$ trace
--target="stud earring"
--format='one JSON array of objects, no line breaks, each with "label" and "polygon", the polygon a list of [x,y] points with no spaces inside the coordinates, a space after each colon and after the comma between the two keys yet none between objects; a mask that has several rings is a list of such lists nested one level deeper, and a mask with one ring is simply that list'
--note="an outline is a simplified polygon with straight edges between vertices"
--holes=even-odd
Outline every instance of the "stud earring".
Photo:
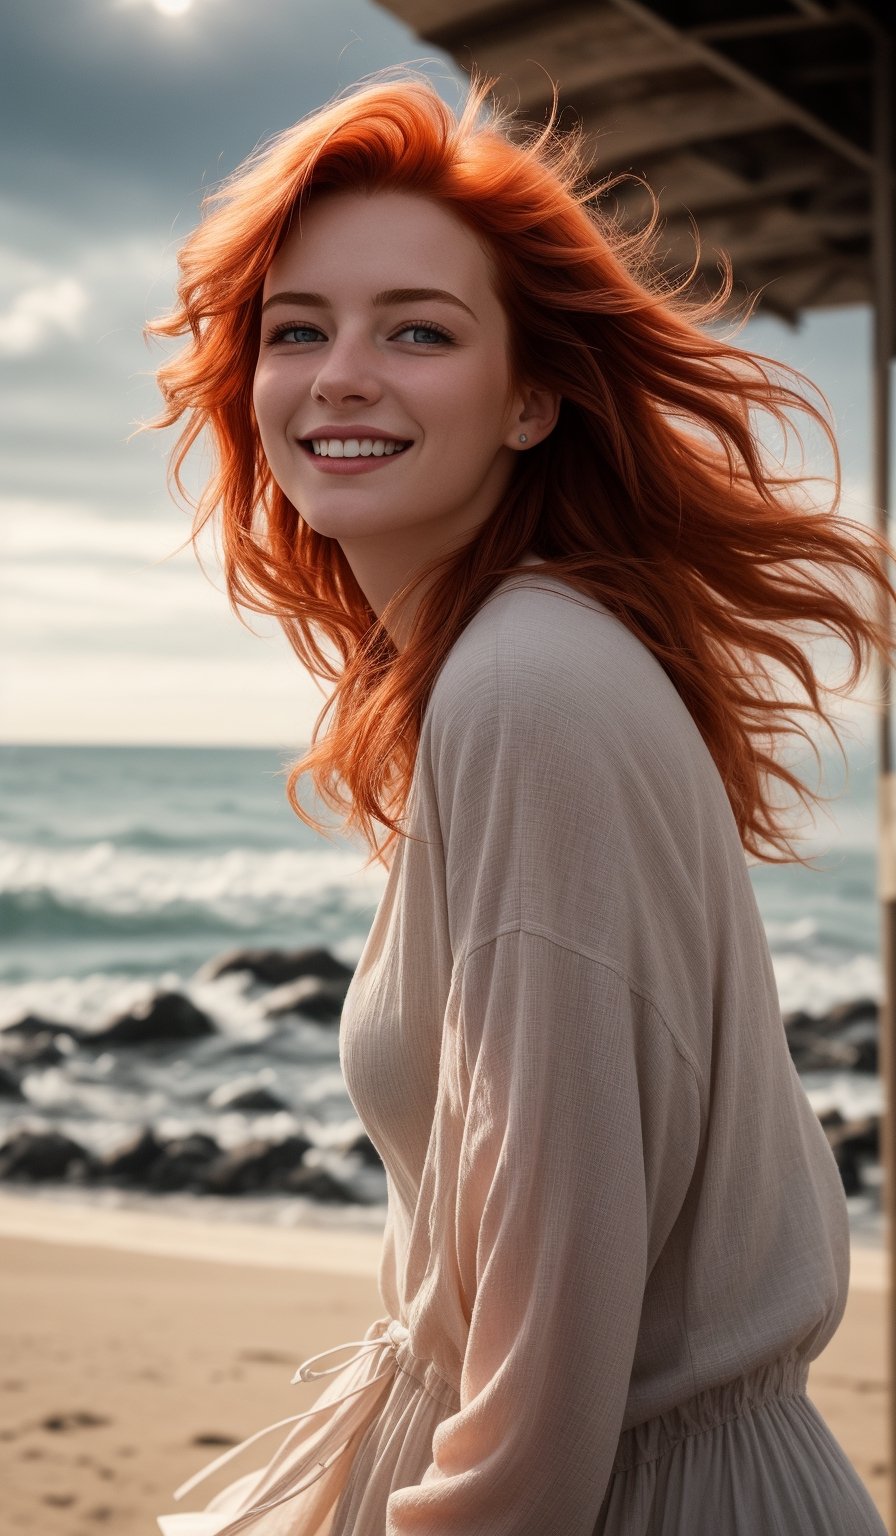
[{"label": "stud earring", "polygon": [[519,442],[524,443],[528,441],[527,434],[521,433],[519,436]]}]

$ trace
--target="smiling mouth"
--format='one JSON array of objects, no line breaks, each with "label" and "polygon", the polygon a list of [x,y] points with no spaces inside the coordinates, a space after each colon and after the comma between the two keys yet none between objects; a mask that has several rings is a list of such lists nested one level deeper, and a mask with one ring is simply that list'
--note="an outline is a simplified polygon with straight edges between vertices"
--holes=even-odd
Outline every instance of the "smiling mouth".
[{"label": "smiling mouth", "polygon": [[339,458],[393,457],[403,452],[412,445],[413,440],[398,442],[391,440],[372,440],[371,447],[365,450],[360,444],[366,440],[346,440],[341,452],[335,454],[328,451],[323,452],[315,448],[313,440],[300,440],[301,446],[312,455]]}]

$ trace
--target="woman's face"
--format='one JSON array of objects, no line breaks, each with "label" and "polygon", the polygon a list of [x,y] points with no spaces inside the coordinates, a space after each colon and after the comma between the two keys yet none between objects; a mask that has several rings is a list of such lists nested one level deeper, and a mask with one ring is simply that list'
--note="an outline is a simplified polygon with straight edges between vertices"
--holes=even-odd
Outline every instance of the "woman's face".
[{"label": "woman's face", "polygon": [[[317,533],[338,540],[376,610],[420,562],[461,543],[492,513],[511,476],[522,430],[530,446],[550,428],[524,417],[531,393],[510,392],[507,317],[491,285],[487,257],[475,236],[451,210],[424,196],[397,191],[328,191],[318,193],[293,227],[266,274],[253,400],[263,449],[274,478],[290,502]],[[407,445],[398,453],[381,451],[382,436]]]}]

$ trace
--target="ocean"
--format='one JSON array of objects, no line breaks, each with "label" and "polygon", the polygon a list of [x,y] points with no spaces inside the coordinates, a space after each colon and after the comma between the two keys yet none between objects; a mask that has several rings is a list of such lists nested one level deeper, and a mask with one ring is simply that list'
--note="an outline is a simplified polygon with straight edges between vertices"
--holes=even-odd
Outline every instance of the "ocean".
[{"label": "ocean", "polygon": [[[345,1148],[364,1131],[341,1080],[337,1027],[294,1014],[275,1031],[244,971],[205,980],[199,972],[218,955],[236,947],[324,948],[351,967],[358,959],[386,878],[359,841],[317,834],[294,815],[285,797],[286,770],[301,749],[10,744],[0,747],[0,1030],[29,1015],[91,1029],[161,989],[180,992],[215,1021],[217,1034],[176,1047],[79,1050],[28,1069],[21,1080],[22,1100],[0,1096],[0,1143],[21,1127],[61,1131],[95,1154],[109,1153],[145,1126],[162,1138],[207,1134],[225,1149],[255,1138],[273,1142],[301,1132],[313,1144],[304,1161],[329,1172],[349,1194],[338,1202],[305,1195],[215,1195],[45,1182],[26,1186],[27,1197],[158,1209],[246,1220],[380,1227],[386,1211],[383,1169]],[[824,794],[841,792],[800,847],[819,867],[751,865],[750,873],[768,937],[782,1009],[821,1013],[840,1002],[880,997],[881,978],[876,856],[876,768],[872,751],[852,746],[847,786],[837,752],[823,750]],[[853,1070],[804,1073],[803,1084],[818,1113],[834,1105],[847,1120],[882,1111],[882,1088],[878,1074]],[[883,1245],[879,1166],[865,1167],[862,1190],[847,1197],[853,1233],[871,1247]],[[283,1107],[257,1110],[215,1107],[215,1091],[236,1080],[275,1091]],[[303,780],[300,799],[318,816],[323,810]],[[809,759],[810,784],[819,782]]]}]

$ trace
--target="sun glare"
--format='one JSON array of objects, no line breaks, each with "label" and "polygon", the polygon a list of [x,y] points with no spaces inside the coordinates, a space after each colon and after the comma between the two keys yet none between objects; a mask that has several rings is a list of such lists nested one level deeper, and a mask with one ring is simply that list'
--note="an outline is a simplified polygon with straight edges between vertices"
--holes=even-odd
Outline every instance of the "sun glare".
[{"label": "sun glare", "polygon": [[191,8],[192,0],[153,0],[154,8],[162,15],[172,17],[183,15]]}]

